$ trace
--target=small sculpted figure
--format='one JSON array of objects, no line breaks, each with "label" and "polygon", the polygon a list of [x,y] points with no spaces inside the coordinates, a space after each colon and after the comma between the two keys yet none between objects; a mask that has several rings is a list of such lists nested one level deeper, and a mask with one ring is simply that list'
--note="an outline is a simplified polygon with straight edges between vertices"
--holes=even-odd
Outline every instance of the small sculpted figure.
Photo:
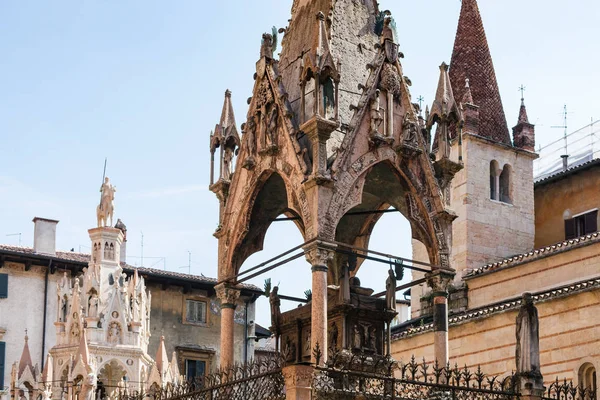
[{"label": "small sculpted figure", "polygon": [[[108,226],[112,226],[112,221],[114,208],[113,203],[114,199],[114,195],[116,191],[116,187],[111,184],[109,178],[105,177],[104,183],[102,185],[100,190],[101,194],[101,201],[97,209],[97,217],[98,227]],[[106,223],[110,220],[109,224]]]},{"label": "small sculpted figure", "polygon": [[386,305],[388,310],[396,310],[396,277],[393,270],[390,268],[388,271],[388,277],[386,280]]},{"label": "small sculpted figure", "polygon": [[525,375],[540,375],[539,335],[539,326],[538,313],[533,301],[531,293],[525,292],[522,298],[522,304],[516,322],[516,363],[517,373]]}]

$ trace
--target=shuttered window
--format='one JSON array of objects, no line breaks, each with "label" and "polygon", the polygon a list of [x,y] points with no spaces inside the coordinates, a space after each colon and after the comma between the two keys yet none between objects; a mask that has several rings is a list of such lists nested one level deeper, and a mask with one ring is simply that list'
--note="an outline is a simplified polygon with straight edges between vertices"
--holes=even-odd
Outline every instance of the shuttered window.
[{"label": "shuttered window", "polygon": [[565,220],[565,239],[567,240],[572,239],[592,233],[598,232],[597,220],[598,216],[598,210],[593,210],[595,211],[588,212],[569,219]]},{"label": "shuttered window", "polygon": [[4,387],[5,364],[5,342],[0,342],[0,389],[3,389]]},{"label": "shuttered window", "polygon": [[206,309],[207,307],[206,302],[202,301],[190,300],[186,300],[186,321],[194,323],[206,323]]},{"label": "shuttered window", "polygon": [[7,298],[8,296],[8,274],[0,274],[0,298]]}]

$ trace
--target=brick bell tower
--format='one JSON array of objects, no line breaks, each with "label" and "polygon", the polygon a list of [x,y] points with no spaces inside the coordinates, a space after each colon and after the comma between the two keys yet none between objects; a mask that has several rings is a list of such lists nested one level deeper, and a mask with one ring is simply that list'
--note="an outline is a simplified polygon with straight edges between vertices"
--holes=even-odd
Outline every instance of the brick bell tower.
[{"label": "brick bell tower", "polygon": [[[452,207],[459,216],[453,225],[453,265],[458,270],[457,279],[462,275],[460,271],[497,261],[509,256],[531,250],[534,244],[533,160],[537,157],[531,144],[534,140],[533,126],[527,120],[524,103],[522,106],[518,124],[514,131],[515,137],[514,146],[511,140],[497,82],[494,68],[481,17],[476,0],[463,0],[449,72],[451,83],[465,118],[462,137],[464,169],[457,174],[452,187]],[[452,151],[458,151],[456,140]]]}]

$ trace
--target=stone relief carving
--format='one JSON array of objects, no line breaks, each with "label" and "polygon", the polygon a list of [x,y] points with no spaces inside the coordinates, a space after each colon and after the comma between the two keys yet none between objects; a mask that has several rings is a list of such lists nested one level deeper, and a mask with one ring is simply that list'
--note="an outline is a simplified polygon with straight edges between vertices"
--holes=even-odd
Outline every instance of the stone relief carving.
[{"label": "stone relief carving", "polygon": [[115,321],[114,321],[109,324],[108,331],[108,336],[107,341],[112,344],[117,344],[121,343],[121,334],[122,332],[121,327],[119,323]]}]

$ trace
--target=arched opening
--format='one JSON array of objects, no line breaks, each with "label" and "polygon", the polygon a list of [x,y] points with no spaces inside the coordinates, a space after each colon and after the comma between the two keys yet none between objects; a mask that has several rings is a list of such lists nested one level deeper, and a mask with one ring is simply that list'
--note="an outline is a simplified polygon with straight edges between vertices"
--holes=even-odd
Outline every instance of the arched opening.
[{"label": "arched opening", "polygon": [[495,160],[490,161],[490,199],[495,200],[500,200],[499,187],[499,163]]},{"label": "arched opening", "polygon": [[499,200],[505,203],[512,204],[512,167],[508,164],[506,164],[503,169],[499,177]]},{"label": "arched opening", "polygon": [[[424,226],[415,229],[410,221],[409,198],[412,194],[409,186],[404,177],[392,166],[387,163],[378,163],[367,172],[360,203],[347,212],[339,221],[336,232],[336,240],[360,248],[366,248],[409,259],[417,259],[424,262],[429,262],[429,246],[425,244],[427,235],[423,230]],[[391,259],[388,265],[358,258],[356,271],[350,273],[360,279],[360,285],[380,292],[384,290],[390,266],[396,273],[395,260]],[[399,313],[399,317],[394,323],[410,319],[410,298],[416,296],[417,303],[421,292],[412,287],[411,291],[402,290],[396,293],[396,309]],[[397,286],[422,277],[422,273],[403,270],[403,276],[397,276]],[[335,264],[339,266],[348,261],[346,256],[337,255]],[[335,285],[339,280],[339,276],[329,276]],[[419,245],[413,249],[413,244]]]},{"label": "arched opening", "polygon": [[[595,367],[592,363],[586,362],[580,367],[578,375],[579,385],[582,389],[591,390],[595,395],[597,392],[597,375]],[[588,397],[592,400],[596,400],[596,395],[592,398]]]},{"label": "arched opening", "polygon": [[[254,200],[252,210],[247,223],[248,231],[238,245],[233,253],[231,265],[236,273],[240,270],[240,266],[244,263],[249,256],[259,251],[263,250],[265,235],[271,224],[277,217],[283,214],[289,217],[295,217],[294,223],[303,234],[304,226],[301,219],[288,205],[288,195],[285,183],[280,175],[276,173],[272,173],[265,181]],[[295,245],[304,242],[302,240]]]},{"label": "arched opening", "polygon": [[114,391],[123,387],[123,383],[127,373],[124,367],[116,360],[111,360],[104,365],[99,371],[98,376],[98,391],[102,390],[105,396],[110,397]]}]

